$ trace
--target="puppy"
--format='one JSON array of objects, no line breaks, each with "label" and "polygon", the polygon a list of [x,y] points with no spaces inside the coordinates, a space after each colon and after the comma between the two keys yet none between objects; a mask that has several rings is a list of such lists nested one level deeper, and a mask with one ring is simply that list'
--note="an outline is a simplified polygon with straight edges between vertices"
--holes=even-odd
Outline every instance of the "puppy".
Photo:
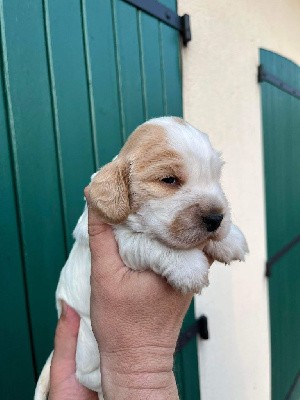
[{"label": "puppy", "polygon": [[[90,190],[91,205],[97,209],[103,221],[113,226],[121,258],[128,267],[138,270],[150,269],[166,278],[170,285],[183,292],[200,293],[202,288],[208,285],[208,273],[209,267],[207,256],[211,258],[227,264],[234,260],[243,260],[248,249],[243,234],[231,221],[228,203],[220,185],[222,163],[219,153],[213,149],[207,135],[200,132],[181,119],[173,117],[163,117],[148,121],[137,128],[129,138],[117,157],[93,175]],[[58,316],[61,314],[61,299],[73,307],[81,317],[76,356],[77,378],[85,386],[101,394],[100,362],[97,344],[92,331],[90,317],[90,256],[88,236],[88,215],[86,207],[74,231],[75,242],[69,257],[61,273],[56,294]],[[36,391],[35,400],[45,400],[49,389],[51,354],[41,374]]]}]

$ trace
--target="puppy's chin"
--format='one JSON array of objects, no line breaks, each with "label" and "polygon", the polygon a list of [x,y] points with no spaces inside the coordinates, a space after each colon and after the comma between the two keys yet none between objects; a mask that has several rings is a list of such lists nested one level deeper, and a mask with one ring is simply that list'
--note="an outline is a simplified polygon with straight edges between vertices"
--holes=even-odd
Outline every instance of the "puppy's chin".
[{"label": "puppy's chin", "polygon": [[211,237],[212,236],[200,229],[194,230],[190,230],[186,230],[181,232],[181,234],[176,236],[170,233],[169,235],[155,237],[160,241],[167,246],[171,248],[182,250],[185,250],[199,248],[205,247],[204,246]]}]

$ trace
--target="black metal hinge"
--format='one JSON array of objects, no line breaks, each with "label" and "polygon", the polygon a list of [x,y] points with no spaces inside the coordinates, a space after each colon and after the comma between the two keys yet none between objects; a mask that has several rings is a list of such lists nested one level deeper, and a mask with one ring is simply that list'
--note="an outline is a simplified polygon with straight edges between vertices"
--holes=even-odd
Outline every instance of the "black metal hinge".
[{"label": "black metal hinge", "polygon": [[181,33],[184,45],[186,46],[189,41],[191,41],[190,16],[186,14],[180,17],[177,13],[155,0],[123,0],[126,2],[154,17],[177,30]]},{"label": "black metal hinge", "polygon": [[259,83],[266,82],[281,90],[290,95],[298,99],[300,99],[300,90],[289,85],[278,77],[270,73],[265,69],[263,65],[258,66],[258,81]]},{"label": "black metal hinge", "polygon": [[269,259],[266,264],[266,276],[269,277],[271,276],[271,270],[274,264],[279,261],[280,257],[281,258],[287,253],[296,245],[299,243],[300,243],[300,235],[299,235],[294,238],[286,245],[284,246]]},{"label": "black metal hinge", "polygon": [[186,344],[192,340],[198,333],[200,337],[201,338],[205,340],[209,339],[208,324],[206,315],[202,315],[188,328],[184,331],[180,333],[177,343],[175,352],[181,351]]}]

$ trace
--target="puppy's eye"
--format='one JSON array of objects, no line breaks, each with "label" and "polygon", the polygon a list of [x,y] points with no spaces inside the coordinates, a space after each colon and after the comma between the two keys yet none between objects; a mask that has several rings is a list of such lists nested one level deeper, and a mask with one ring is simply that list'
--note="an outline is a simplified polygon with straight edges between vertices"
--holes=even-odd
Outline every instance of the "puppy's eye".
[{"label": "puppy's eye", "polygon": [[171,176],[163,178],[162,177],[161,181],[167,184],[172,185],[178,185],[179,183],[179,182],[178,178]]}]

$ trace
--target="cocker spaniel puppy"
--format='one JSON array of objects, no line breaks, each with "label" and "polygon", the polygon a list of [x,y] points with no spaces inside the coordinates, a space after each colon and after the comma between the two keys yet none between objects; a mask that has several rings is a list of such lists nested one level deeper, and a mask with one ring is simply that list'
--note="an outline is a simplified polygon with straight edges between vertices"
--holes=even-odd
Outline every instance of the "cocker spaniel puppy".
[{"label": "cocker spaniel puppy", "polygon": [[[213,149],[207,135],[199,131],[181,119],[173,117],[163,117],[150,120],[140,126],[133,132],[116,158],[93,175],[90,185],[90,197],[92,206],[96,207],[104,222],[113,226],[121,258],[128,267],[138,270],[150,269],[166,278],[170,285],[183,292],[200,293],[202,288],[208,285],[208,275],[209,267],[207,256],[226,264],[234,260],[243,260],[248,248],[243,234],[231,221],[229,206],[220,184],[222,163],[219,153]],[[75,243],[68,259],[61,273],[56,294],[58,312],[60,316],[61,310],[60,300],[63,300],[76,310],[81,317],[76,356],[77,378],[82,384],[95,391],[101,396],[101,388],[98,347],[92,331],[90,317],[90,254],[88,236],[88,216],[86,207],[76,226],[74,233]],[[45,400],[49,389],[50,356],[43,370],[36,389],[35,400]]]}]

